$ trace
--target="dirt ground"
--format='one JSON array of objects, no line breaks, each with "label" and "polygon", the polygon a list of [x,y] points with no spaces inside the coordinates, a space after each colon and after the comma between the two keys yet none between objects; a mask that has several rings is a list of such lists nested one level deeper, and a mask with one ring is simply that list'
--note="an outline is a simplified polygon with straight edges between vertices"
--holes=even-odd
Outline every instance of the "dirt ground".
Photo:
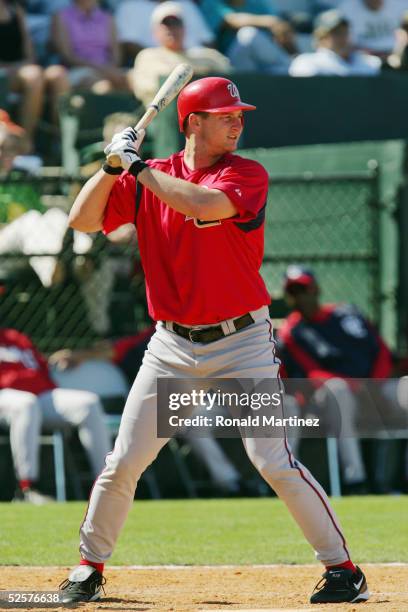
[{"label": "dirt ground", "polygon": [[[90,604],[80,604],[75,608],[82,612],[95,611],[178,612],[225,612],[242,611],[315,610],[374,612],[408,612],[408,565],[368,565],[364,566],[372,598],[367,603],[318,606],[308,604],[310,594],[321,573],[320,566],[315,566],[231,567],[152,568],[131,569],[125,568],[107,568],[105,572],[107,580],[106,595],[101,601]],[[67,577],[68,568],[29,568],[0,566],[0,590],[35,591],[55,591],[60,582]],[[6,606],[4,601],[0,601],[0,609],[34,609],[26,607]],[[51,606],[53,610],[67,609]]]}]

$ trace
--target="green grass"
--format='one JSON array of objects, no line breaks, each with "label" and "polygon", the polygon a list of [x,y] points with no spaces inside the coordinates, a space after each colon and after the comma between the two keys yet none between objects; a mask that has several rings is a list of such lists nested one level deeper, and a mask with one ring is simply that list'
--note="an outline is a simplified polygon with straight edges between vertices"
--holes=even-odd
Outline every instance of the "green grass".
[{"label": "green grass", "polygon": [[[287,563],[296,564],[314,562],[314,554],[281,502],[273,497],[260,499],[226,500],[141,501],[134,504],[111,561],[112,565],[151,564],[249,564]],[[1,565],[73,565],[78,559],[78,531],[86,505],[78,502],[37,507],[21,504],[0,504],[0,535]],[[408,562],[408,496],[395,497],[364,497],[339,499],[333,503],[347,536],[353,556],[358,562]]]}]

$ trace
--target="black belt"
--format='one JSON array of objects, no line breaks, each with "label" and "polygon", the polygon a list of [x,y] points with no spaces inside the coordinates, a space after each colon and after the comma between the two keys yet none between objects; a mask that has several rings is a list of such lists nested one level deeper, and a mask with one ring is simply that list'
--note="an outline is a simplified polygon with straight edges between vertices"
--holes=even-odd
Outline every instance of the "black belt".
[{"label": "black belt", "polygon": [[[218,340],[229,335],[224,333],[221,325],[217,325],[205,328],[199,327],[185,327],[174,322],[172,325],[174,333],[194,343],[200,343],[207,344]],[[250,313],[244,315],[233,320],[232,323],[235,328],[235,331],[239,331],[254,323],[254,320]]]}]

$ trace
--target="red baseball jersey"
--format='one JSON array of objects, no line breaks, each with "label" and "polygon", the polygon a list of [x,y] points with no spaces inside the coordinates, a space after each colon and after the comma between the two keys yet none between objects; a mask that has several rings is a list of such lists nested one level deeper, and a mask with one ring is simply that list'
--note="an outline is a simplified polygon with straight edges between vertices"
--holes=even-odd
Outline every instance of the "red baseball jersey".
[{"label": "red baseball jersey", "polygon": [[0,388],[10,388],[18,390],[25,391],[38,395],[41,393],[55,389],[56,387],[50,377],[47,362],[27,336],[13,329],[0,329]]},{"label": "red baseball jersey", "polygon": [[109,233],[125,223],[134,222],[136,226],[140,253],[145,275],[149,314],[155,320],[168,320],[190,325],[209,324],[236,317],[270,303],[269,295],[259,271],[262,263],[264,248],[264,225],[268,186],[268,174],[260,163],[227,153],[212,167],[191,170],[185,165],[183,151],[163,160],[149,160],[147,164],[168,174],[211,189],[218,189],[225,193],[238,210],[237,216],[229,219],[202,222],[175,211],[136,181],[133,176],[125,171],[117,180],[110,195],[103,224],[103,233]]}]

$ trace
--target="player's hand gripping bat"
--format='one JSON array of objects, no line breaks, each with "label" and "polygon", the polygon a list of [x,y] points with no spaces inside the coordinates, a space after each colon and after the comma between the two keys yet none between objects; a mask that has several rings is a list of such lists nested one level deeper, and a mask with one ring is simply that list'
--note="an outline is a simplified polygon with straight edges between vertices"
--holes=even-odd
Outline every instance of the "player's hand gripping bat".
[{"label": "player's hand gripping bat", "polygon": [[[193,70],[191,66],[187,64],[179,64],[168,77],[162,85],[144,114],[135,127],[135,129],[144,129],[151,123],[158,113],[166,107],[189,81],[193,74]],[[125,223],[106,235],[111,242],[118,243],[131,243],[136,241],[136,231],[133,223]],[[117,167],[121,165],[120,157],[115,154],[108,154],[107,161],[112,167]]]},{"label": "player's hand gripping bat", "polygon": [[[150,124],[160,111],[164,109],[177,95],[181,90],[190,80],[193,74],[193,68],[188,64],[185,63],[177,65],[162,85],[153,100],[148,106],[146,111],[136,125],[134,130],[144,129]],[[121,164],[120,156],[114,154],[108,154],[107,159],[108,164],[113,167],[119,167]]]}]

